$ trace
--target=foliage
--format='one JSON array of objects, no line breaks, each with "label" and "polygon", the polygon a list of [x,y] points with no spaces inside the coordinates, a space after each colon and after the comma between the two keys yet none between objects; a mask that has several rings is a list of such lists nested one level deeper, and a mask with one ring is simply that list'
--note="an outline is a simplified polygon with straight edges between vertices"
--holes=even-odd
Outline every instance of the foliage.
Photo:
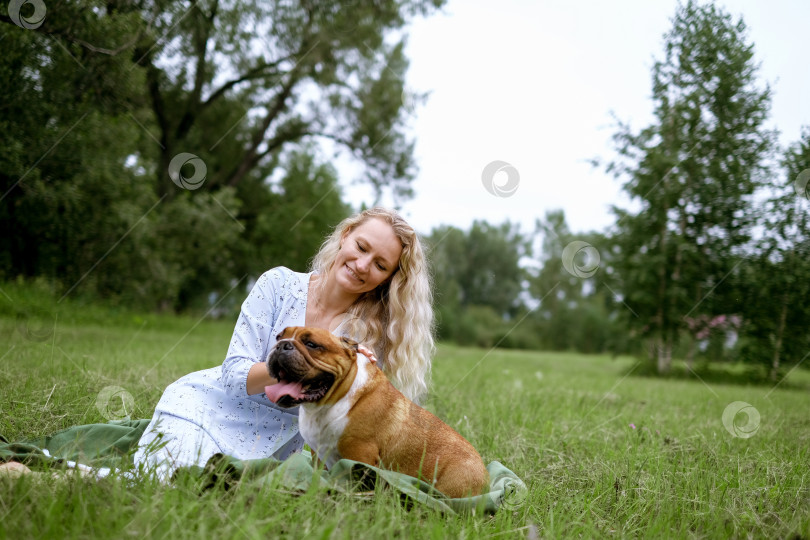
[{"label": "foliage", "polygon": [[[133,49],[133,59],[146,74],[150,103],[160,143],[158,175],[155,180],[157,193],[171,193],[173,187],[162,172],[181,150],[194,153],[210,163],[211,185],[235,186],[277,159],[288,145],[316,137],[335,141],[366,165],[366,178],[378,191],[389,185],[397,195],[407,195],[413,174],[412,145],[404,135],[403,78],[407,65],[400,36],[395,43],[386,40],[416,12],[427,13],[441,1],[359,2],[344,10],[339,2],[267,2],[237,3],[213,1],[205,2],[167,2]],[[216,107],[242,107],[245,113],[234,123],[233,116],[216,114]],[[209,155],[223,140],[239,141],[228,148],[226,160],[221,147],[215,156]]]},{"label": "foliage", "polygon": [[[518,262],[528,251],[527,241],[521,234],[517,225],[507,222],[497,225],[475,220],[468,232],[449,226],[440,226],[433,230],[427,241],[434,270],[437,290],[448,291],[442,303],[446,305],[458,305],[463,307],[475,305],[489,305],[498,315],[511,315],[519,305],[517,298],[524,274]],[[456,285],[445,286],[449,281]]]},{"label": "foliage", "polygon": [[[365,168],[362,180],[401,199],[409,196],[414,171],[413,144],[404,131],[410,113],[403,105],[405,59],[403,26],[414,16],[428,14],[443,4],[442,0],[359,1],[349,9],[337,2],[116,1],[112,2],[49,0],[43,25],[33,29],[18,28],[4,4],[0,17],[0,204],[0,227],[15,232],[0,239],[0,276],[48,277],[67,294],[89,294],[136,305],[179,310],[206,305],[211,294],[222,295],[247,275],[255,276],[277,261],[302,266],[323,238],[316,238],[350,211],[339,199],[336,174],[324,161],[325,152],[342,152]],[[199,174],[200,181],[188,190],[179,179]],[[303,215],[317,207],[305,224],[296,225]]]},{"label": "foliage", "polygon": [[618,312],[627,308],[622,305],[609,284],[613,272],[611,261],[611,241],[602,234],[592,232],[575,234],[570,231],[563,210],[549,211],[543,220],[537,220],[537,233],[543,240],[538,259],[539,269],[529,280],[529,294],[540,303],[531,322],[535,327],[544,348],[550,350],[574,350],[587,353],[608,351],[625,352],[627,345],[621,338],[623,333],[616,323]]},{"label": "foliage", "polygon": [[259,215],[248,242],[254,259],[253,272],[275,266],[284,266],[302,271],[309,267],[310,260],[323,240],[340,221],[351,213],[352,209],[342,201],[336,170],[329,165],[317,163],[311,154],[301,151],[291,155],[285,167],[286,172],[266,207],[268,210]]},{"label": "foliage", "polygon": [[497,226],[483,221],[475,221],[468,232],[451,226],[442,226],[435,228],[427,239],[436,295],[436,306],[440,337],[454,340],[460,343],[475,343],[481,346],[493,346],[514,323],[514,317],[521,309],[520,294],[526,273],[519,263],[529,250],[529,240],[521,234],[518,226],[507,222]]},{"label": "foliage", "polygon": [[[0,223],[4,231],[15,231],[0,238],[0,275],[61,275],[69,288],[89,266],[77,267],[76,259],[85,254],[96,261],[127,228],[126,218],[109,211],[118,201],[144,203],[149,194],[122,165],[132,147],[126,142],[137,138],[137,127],[126,120],[124,102],[133,99],[131,82],[138,77],[126,71],[127,62],[121,57],[100,57],[69,50],[43,32],[28,31],[9,24],[0,24],[3,53],[0,57],[0,181]],[[108,37],[125,30],[131,19],[109,18],[93,29],[98,35]],[[55,4],[56,12],[49,19],[56,25],[66,24],[75,10],[60,11]]]},{"label": "foliage", "polygon": [[[509,222],[495,227],[485,222],[475,222],[467,233],[454,227],[436,227],[428,239],[437,295],[436,304],[439,338],[462,344],[487,347],[604,352],[610,350],[617,354],[627,351],[631,342],[617,323],[617,311],[627,309],[609,282],[614,279],[610,239],[599,233],[574,234],[569,231],[563,211],[553,211],[537,222],[537,229],[531,234],[525,234]],[[566,248],[582,241],[590,247],[573,256],[568,255]],[[577,270],[590,270],[588,264],[593,264],[593,274],[584,278]],[[538,236],[543,237],[542,246],[536,246]],[[596,258],[592,262],[587,259],[588,254]]]},{"label": "foliage", "polygon": [[615,262],[625,301],[633,312],[620,312],[628,329],[652,341],[659,372],[668,372],[673,348],[686,328],[684,318],[738,313],[743,308],[731,285],[746,252],[758,214],[751,211],[755,194],[767,177],[766,159],[772,153],[774,134],[764,128],[770,101],[769,87],[759,88],[752,44],[747,41],[746,25],[740,20],[736,21],[713,4],[700,5],[691,0],[678,8],[671,30],[665,35],[664,58],[654,64],[653,75],[654,124],[636,133],[622,124],[614,138],[623,161],[611,163],[607,169],[625,180],[624,191],[641,205],[637,213],[616,208],[616,239],[619,250]]},{"label": "foliage", "polygon": [[766,219],[764,236],[758,243],[758,252],[745,266],[740,289],[745,301],[743,305],[745,324],[743,331],[744,345],[742,359],[766,369],[772,381],[778,379],[784,366],[793,366],[804,362],[810,349],[810,338],[807,329],[810,324],[810,306],[803,300],[810,297],[810,199],[804,179],[810,177],[810,128],[805,128],[802,139],[786,151],[783,161],[784,177],[775,187],[774,194],[766,203]]}]

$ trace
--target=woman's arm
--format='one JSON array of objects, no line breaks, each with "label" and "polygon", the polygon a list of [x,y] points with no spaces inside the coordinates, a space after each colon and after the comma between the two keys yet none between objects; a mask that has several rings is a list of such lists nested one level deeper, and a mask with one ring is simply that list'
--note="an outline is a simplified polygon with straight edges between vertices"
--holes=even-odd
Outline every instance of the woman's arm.
[{"label": "woman's arm", "polygon": [[270,348],[275,342],[275,336],[270,336],[278,314],[278,292],[285,278],[284,272],[291,272],[285,268],[273,268],[260,277],[243,303],[222,369],[222,382],[227,393],[232,396],[242,398],[248,395],[263,393],[264,387],[272,383],[264,363]]}]

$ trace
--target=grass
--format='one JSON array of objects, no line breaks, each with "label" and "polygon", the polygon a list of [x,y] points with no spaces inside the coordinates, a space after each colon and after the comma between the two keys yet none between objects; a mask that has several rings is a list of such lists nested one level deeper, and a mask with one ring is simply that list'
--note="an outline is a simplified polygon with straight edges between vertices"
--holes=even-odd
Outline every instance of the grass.
[{"label": "grass", "polygon": [[[61,537],[159,537],[431,538],[598,537],[768,538],[810,537],[810,373],[795,369],[787,383],[774,388],[681,378],[668,380],[636,376],[633,359],[561,353],[488,350],[441,345],[434,362],[433,389],[427,406],[476,445],[486,462],[498,460],[517,473],[531,488],[523,506],[490,516],[444,516],[421,507],[406,509],[394,494],[382,489],[370,498],[331,495],[319,490],[297,495],[270,489],[201,490],[191,478],[166,487],[145,479],[131,483],[118,478],[96,481],[64,473],[59,479],[44,475],[0,480],[0,538]],[[12,441],[40,435],[73,425],[107,421],[96,400],[105,387],[118,386],[130,394],[131,418],[149,418],[164,387],[183,374],[222,362],[234,322],[139,314],[52,299],[46,292],[4,283],[0,288],[0,433]],[[756,407],[761,417],[758,431],[750,438],[733,437],[722,424],[723,409],[734,401],[744,401]]]}]

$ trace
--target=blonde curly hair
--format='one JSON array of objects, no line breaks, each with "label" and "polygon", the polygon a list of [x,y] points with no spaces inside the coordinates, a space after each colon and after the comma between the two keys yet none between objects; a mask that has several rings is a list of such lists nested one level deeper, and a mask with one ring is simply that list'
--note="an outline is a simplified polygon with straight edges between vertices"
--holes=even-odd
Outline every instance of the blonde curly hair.
[{"label": "blonde curly hair", "polygon": [[[381,362],[381,367],[393,384],[411,400],[420,403],[427,393],[432,356],[435,349],[433,334],[432,286],[426,260],[419,237],[414,230],[396,211],[381,207],[373,207],[343,220],[324,242],[312,261],[311,270],[324,277],[334,264],[342,239],[358,226],[373,218],[382,220],[390,225],[403,246],[398,266],[390,277],[376,288],[360,296],[347,311],[347,317],[342,325],[343,332],[372,349]],[[319,279],[315,286],[322,288],[327,280]]]}]

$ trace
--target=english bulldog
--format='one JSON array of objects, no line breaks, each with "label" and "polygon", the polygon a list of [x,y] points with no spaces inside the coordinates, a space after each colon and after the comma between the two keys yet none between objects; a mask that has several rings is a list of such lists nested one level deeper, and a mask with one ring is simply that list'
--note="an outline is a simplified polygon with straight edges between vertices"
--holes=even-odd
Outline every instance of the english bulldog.
[{"label": "english bulldog", "polygon": [[301,435],[328,468],[342,458],[348,459],[396,471],[425,480],[447,497],[455,498],[481,494],[489,489],[489,475],[479,454],[469,442],[434,415],[410,401],[391,384],[379,367],[366,356],[358,353],[358,344],[350,339],[338,337],[323,329],[308,327],[288,327],[278,336],[276,345],[267,358],[268,372],[279,382],[265,388],[266,397],[285,409],[299,405],[299,425]]}]

